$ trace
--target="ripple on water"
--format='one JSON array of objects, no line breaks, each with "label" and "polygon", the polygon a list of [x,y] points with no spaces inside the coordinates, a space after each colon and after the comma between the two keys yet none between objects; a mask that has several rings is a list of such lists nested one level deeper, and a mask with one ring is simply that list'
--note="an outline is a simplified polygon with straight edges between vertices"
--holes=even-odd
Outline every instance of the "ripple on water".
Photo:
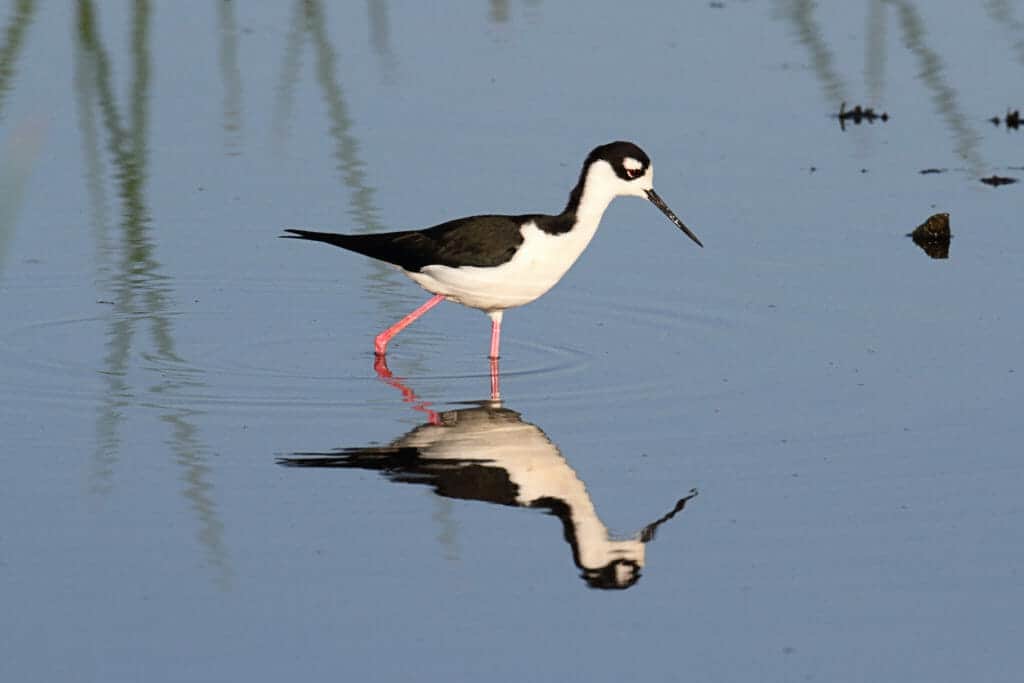
[{"label": "ripple on water", "polygon": [[675,340],[685,340],[688,345],[696,340],[714,338],[733,326],[735,318],[720,309],[714,317],[696,309],[679,311],[661,303],[665,297],[620,295],[598,299],[575,288],[563,294],[564,303],[557,323],[567,341],[563,347],[533,339],[516,339],[513,343],[530,349],[539,354],[550,354],[558,347],[577,356],[577,362],[559,372],[523,372],[523,377],[532,380],[516,391],[517,396],[548,398],[583,406],[598,404],[607,405],[610,396],[616,401],[660,401],[679,396],[679,374],[665,364],[675,361]]},{"label": "ripple on water", "polygon": [[[557,400],[563,407],[607,406],[609,401],[665,401],[679,396],[679,373],[686,370],[686,358],[679,368],[666,368],[663,356],[674,362],[673,354],[664,354],[664,346],[674,340],[712,339],[735,327],[741,316],[738,306],[735,311],[716,309],[716,315],[708,315],[701,310],[675,311],[652,296],[638,302],[626,296],[598,300],[576,289],[562,294],[558,313],[533,309],[530,330],[516,324],[508,325],[502,340],[503,358],[501,365],[502,393],[509,400]],[[473,326],[465,335],[454,335],[449,327],[439,331],[436,324],[427,323],[394,345],[388,359],[391,370],[418,392],[438,400],[483,398],[489,388],[489,366],[482,353],[487,340],[483,326]],[[611,332],[593,333],[597,324]],[[506,320],[515,322],[517,311],[512,311]]]},{"label": "ripple on water", "polygon": [[[101,386],[102,378],[97,374],[93,359],[96,354],[86,350],[86,340],[92,338],[92,331],[102,326],[103,318],[98,316],[74,317],[32,322],[14,327],[4,332],[0,361],[5,370],[4,382],[7,396],[14,400],[45,400],[63,403],[75,403],[92,400]],[[96,348],[94,352],[102,354],[102,348]]]},{"label": "ripple on water", "polygon": [[[0,358],[7,369],[5,383],[12,396],[70,404],[92,402],[117,394],[149,397],[163,405],[255,409],[328,407],[332,410],[364,410],[389,396],[371,389],[376,381],[366,331],[379,314],[375,309],[344,318],[327,314],[313,327],[281,329],[280,325],[253,331],[253,313],[234,310],[231,316],[179,306],[156,314],[124,312],[107,303],[99,303],[96,315],[63,317],[17,325],[3,332]],[[581,408],[616,401],[662,401],[679,396],[679,374],[656,361],[669,341],[713,338],[740,324],[746,313],[741,306],[714,306],[714,317],[697,308],[673,310],[665,296],[619,295],[597,299],[581,289],[560,291],[560,310],[540,309],[531,322],[533,334],[516,325],[503,338],[502,390],[510,400],[543,399]],[[482,351],[486,341],[486,326],[457,320],[467,333],[454,336],[449,325],[423,324],[405,333],[388,358],[393,372],[417,391],[443,401],[485,398],[489,389],[489,366]],[[82,296],[64,282],[48,284],[58,297]],[[295,291],[265,283],[264,289],[288,300]],[[215,299],[217,287],[205,288],[207,298]],[[291,312],[305,321],[309,311]]]},{"label": "ripple on water", "polygon": [[246,344],[222,344],[212,348],[224,350],[219,357],[233,362],[208,362],[219,355],[192,345],[175,345],[166,330],[158,329],[169,322],[201,317],[182,311],[164,311],[157,317],[147,314],[122,314],[111,311],[104,315],[68,317],[21,324],[4,332],[0,361],[5,370],[5,394],[10,400],[45,402],[72,408],[113,400],[144,406],[177,407],[199,410],[212,407],[242,409],[265,408],[301,410],[319,406],[333,410],[362,409],[366,407],[365,390],[338,390],[346,384],[365,388],[374,378],[367,375],[306,374],[270,366],[248,366],[247,359],[253,349],[287,345],[294,350],[295,339],[257,341]]}]

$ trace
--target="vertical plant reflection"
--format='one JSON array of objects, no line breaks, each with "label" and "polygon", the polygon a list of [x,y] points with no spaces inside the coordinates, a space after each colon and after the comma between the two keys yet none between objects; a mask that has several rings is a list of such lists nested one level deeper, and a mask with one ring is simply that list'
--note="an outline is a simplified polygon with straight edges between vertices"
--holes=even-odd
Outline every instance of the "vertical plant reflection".
[{"label": "vertical plant reflection", "polygon": [[297,2],[293,5],[291,19],[287,33],[280,77],[275,92],[275,101],[272,114],[271,125],[276,154],[282,155],[288,136],[288,125],[292,115],[295,96],[295,87],[299,83],[302,60],[302,52],[305,22],[305,14],[302,2]]},{"label": "vertical plant reflection", "polygon": [[1012,6],[1005,0],[990,0],[984,4],[994,23],[1005,30],[1017,55],[1017,60],[1024,65],[1024,21],[1014,16]]},{"label": "vertical plant reflection", "polygon": [[[5,262],[7,247],[14,228],[15,219],[24,194],[23,186],[27,179],[39,147],[41,126],[36,122],[31,122],[9,135],[3,157],[5,166],[0,170],[0,274]],[[25,37],[35,15],[35,3],[31,0],[19,0],[15,5],[0,41],[0,122],[3,122],[6,99],[25,41]]]},{"label": "vertical plant reflection", "polygon": [[954,152],[968,163],[971,173],[977,177],[984,175],[984,163],[978,150],[980,135],[969,123],[961,110],[957,91],[946,80],[944,66],[940,54],[926,45],[926,34],[924,24],[917,10],[911,2],[886,0],[896,7],[906,47],[919,59],[920,67],[918,74],[924,84],[932,92],[932,99],[954,137]]},{"label": "vertical plant reflection", "polygon": [[[374,197],[376,191],[367,181],[366,165],[361,157],[359,141],[353,132],[354,125],[337,66],[338,58],[327,29],[328,22],[323,3],[317,0],[298,0],[294,6],[284,53],[273,124],[278,141],[285,140],[288,120],[294,107],[295,86],[301,75],[303,42],[308,39],[313,51],[315,76],[326,106],[329,124],[328,132],[333,144],[333,154],[341,180],[348,191],[350,215],[356,232],[377,232],[387,229],[380,220]],[[366,293],[391,317],[405,313],[406,303],[391,293],[405,285],[396,277],[393,268],[372,260],[368,266],[371,270]],[[377,29],[371,21],[371,31]]]},{"label": "vertical plant reflection", "polygon": [[509,9],[507,0],[490,0],[489,5],[489,16],[490,20],[496,23],[506,23],[509,18]]},{"label": "vertical plant reflection", "polygon": [[826,102],[831,105],[847,100],[845,83],[835,68],[833,55],[814,16],[817,4],[811,0],[792,0],[783,4],[783,14],[794,26],[799,42],[807,48],[810,54],[812,67],[825,92]]},{"label": "vertical plant reflection", "polygon": [[[970,173],[978,177],[983,176],[986,165],[979,152],[980,136],[970,123],[961,108],[957,91],[948,81],[940,53],[929,46],[924,23],[916,6],[908,0],[873,0],[869,3],[865,44],[866,53],[865,76],[870,97],[873,102],[881,99],[884,87],[886,12],[889,7],[893,8],[897,16],[905,48],[919,60],[918,78],[931,94],[931,98],[953,137],[954,153],[968,164]],[[808,0],[791,0],[783,4],[783,13],[795,26],[798,39],[810,52],[812,64],[830,105],[849,100],[845,95],[846,87],[836,70],[832,54],[820,28],[813,18],[818,4]]]},{"label": "vertical plant reflection", "polygon": [[[223,526],[216,511],[204,447],[191,420],[199,413],[180,406],[179,395],[202,384],[198,373],[181,358],[175,348],[168,277],[161,273],[150,231],[151,223],[145,198],[148,158],[148,109],[151,70],[149,44],[152,10],[147,0],[137,0],[131,5],[130,60],[131,68],[127,116],[123,121],[115,101],[110,62],[101,34],[94,4],[89,0],[79,0],[76,17],[76,93],[86,161],[86,181],[93,207],[94,220],[105,220],[101,156],[98,150],[100,137],[105,136],[118,203],[121,207],[118,239],[107,239],[105,226],[97,231],[102,263],[108,263],[109,274],[100,271],[100,287],[106,287],[113,306],[102,372],[107,391],[97,417],[97,448],[94,460],[93,488],[100,493],[109,491],[113,474],[122,453],[121,429],[127,413],[137,405],[155,409],[170,430],[169,444],[182,471],[184,497],[199,520],[198,538],[211,565],[217,568],[217,582],[227,588],[231,574],[223,541]],[[159,377],[141,398],[128,378],[133,370]],[[139,325],[148,326],[151,351],[137,351]],[[131,361],[138,354],[148,365],[133,369]]]},{"label": "vertical plant reflection", "polygon": [[222,0],[218,3],[219,61],[224,90],[223,110],[226,151],[232,155],[239,155],[242,144],[242,80],[238,56],[238,29],[234,13],[235,3],[230,0]]},{"label": "vertical plant reflection", "polygon": [[383,230],[374,202],[374,189],[366,184],[364,166],[359,154],[359,144],[351,131],[353,125],[336,70],[336,54],[327,34],[322,3],[316,0],[306,0],[303,4],[305,11],[305,28],[309,35],[314,49],[316,76],[324,94],[331,125],[330,134],[335,142],[334,154],[344,183],[351,190],[352,214],[360,226],[368,231]]},{"label": "vertical plant reflection", "polygon": [[350,192],[350,214],[363,231],[383,230],[374,201],[374,189],[365,182],[365,165],[360,157],[359,143],[351,131],[353,124],[336,69],[336,52],[330,42],[325,25],[326,19],[321,2],[314,0],[299,0],[294,7],[290,28],[288,33],[273,119],[273,127],[279,144],[283,144],[287,137],[288,121],[294,108],[295,87],[300,78],[304,40],[308,36],[314,51],[316,79],[322,90],[327,108],[330,126],[329,133],[334,142],[333,152],[341,179]]},{"label": "vertical plant reflection", "polygon": [[35,2],[31,0],[19,0],[14,6],[11,16],[3,33],[3,37],[0,43],[0,120],[2,120],[4,106],[10,87],[10,81],[16,71],[16,66],[22,50],[25,36],[35,14]]},{"label": "vertical plant reflection", "polygon": [[868,104],[875,106],[879,105],[883,96],[885,81],[886,49],[886,11],[882,0],[870,0],[867,21],[867,39],[865,43],[865,77],[868,94]]},{"label": "vertical plant reflection", "polygon": [[368,0],[368,17],[370,28],[370,40],[371,46],[381,63],[385,82],[394,83],[397,63],[391,47],[389,14],[386,0]]}]

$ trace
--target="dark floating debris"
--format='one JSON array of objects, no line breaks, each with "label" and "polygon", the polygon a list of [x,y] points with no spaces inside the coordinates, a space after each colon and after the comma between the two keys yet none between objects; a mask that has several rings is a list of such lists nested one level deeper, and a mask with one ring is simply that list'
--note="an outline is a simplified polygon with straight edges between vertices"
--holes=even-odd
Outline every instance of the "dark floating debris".
[{"label": "dark floating debris", "polygon": [[933,259],[947,259],[949,255],[949,248],[952,235],[950,229],[948,213],[943,212],[932,215],[912,232],[907,235]]},{"label": "dark floating debris", "polygon": [[993,117],[988,120],[998,127],[1003,121],[1008,129],[1018,130],[1020,126],[1020,114],[1019,110],[1008,110],[1005,117],[1001,119],[997,116]]},{"label": "dark floating debris", "polygon": [[1018,182],[1017,178],[992,175],[992,176],[979,179],[986,184],[995,187],[1011,184]]},{"label": "dark floating debris", "polygon": [[922,170],[918,172],[923,175],[934,174],[939,174],[947,172],[947,169],[943,168],[927,168]]},{"label": "dark floating debris", "polygon": [[842,102],[837,117],[841,125],[841,129],[845,130],[845,122],[849,120],[858,125],[864,121],[872,123],[877,120],[888,121],[889,116],[885,111],[878,115],[873,108],[867,108],[857,105],[852,109],[846,110],[846,102]]},{"label": "dark floating debris", "polygon": [[912,232],[907,235],[916,239],[930,239],[928,240],[943,239],[948,240],[952,237],[951,233],[948,212],[940,212],[932,215]]}]

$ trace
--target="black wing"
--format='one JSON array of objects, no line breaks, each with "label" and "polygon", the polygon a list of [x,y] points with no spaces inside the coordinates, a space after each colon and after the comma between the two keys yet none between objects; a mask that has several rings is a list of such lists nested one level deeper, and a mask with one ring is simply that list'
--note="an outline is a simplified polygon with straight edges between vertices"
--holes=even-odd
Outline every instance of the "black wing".
[{"label": "black wing", "polygon": [[496,267],[510,260],[524,240],[520,229],[523,222],[543,217],[484,215],[458,219],[422,230],[356,235],[350,235],[290,229],[282,236],[324,242],[396,265],[408,271],[417,272],[427,265]]}]

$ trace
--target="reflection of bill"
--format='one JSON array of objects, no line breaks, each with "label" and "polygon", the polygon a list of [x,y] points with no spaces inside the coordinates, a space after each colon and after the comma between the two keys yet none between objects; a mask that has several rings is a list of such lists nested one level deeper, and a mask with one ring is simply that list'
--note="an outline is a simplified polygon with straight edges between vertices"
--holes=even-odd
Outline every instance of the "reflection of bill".
[{"label": "reflection of bill", "polygon": [[657,528],[677,514],[698,492],[693,489],[666,514],[627,539],[614,539],[598,516],[584,484],[543,431],[494,400],[467,408],[430,414],[430,420],[386,446],[341,448],[327,453],[298,453],[277,461],[284,466],[376,470],[392,481],[430,485],[438,495],[451,498],[484,501],[504,505],[543,509],[559,518],[582,578],[594,588],[628,588],[637,582],[645,562],[645,544],[653,539]]}]

